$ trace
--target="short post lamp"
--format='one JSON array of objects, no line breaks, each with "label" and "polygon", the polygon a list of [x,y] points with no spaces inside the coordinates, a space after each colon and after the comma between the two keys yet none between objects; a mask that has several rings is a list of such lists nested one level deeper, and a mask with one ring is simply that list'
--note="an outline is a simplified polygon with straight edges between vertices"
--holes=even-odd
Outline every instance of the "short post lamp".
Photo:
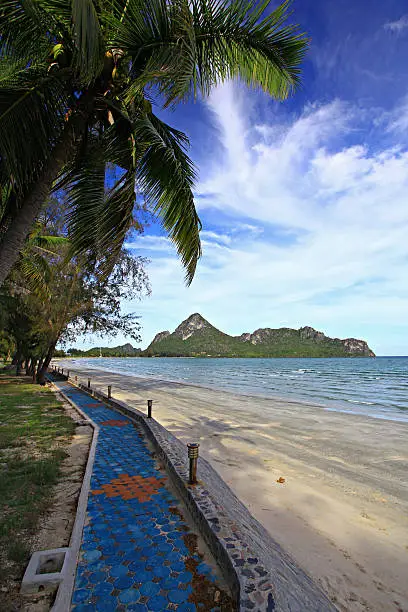
[{"label": "short post lamp", "polygon": [[188,450],[189,466],[189,484],[197,484],[197,465],[199,453],[199,443],[187,443]]},{"label": "short post lamp", "polygon": [[108,399],[111,399],[111,387],[112,389],[111,385],[108,385]]},{"label": "short post lamp", "polygon": [[69,379],[69,375],[70,373],[68,369],[67,374],[67,381]]},{"label": "short post lamp", "polygon": [[91,388],[91,380],[92,379],[88,378],[88,386],[87,384],[88,388]]},{"label": "short post lamp", "polygon": [[76,374],[75,377],[75,383],[77,383],[78,378]]},{"label": "short post lamp", "polygon": [[148,418],[152,418],[152,408],[153,400],[149,399],[148,401],[147,399],[148,414]]},{"label": "short post lamp", "polygon": [[64,368],[61,369],[61,374],[64,375]]}]

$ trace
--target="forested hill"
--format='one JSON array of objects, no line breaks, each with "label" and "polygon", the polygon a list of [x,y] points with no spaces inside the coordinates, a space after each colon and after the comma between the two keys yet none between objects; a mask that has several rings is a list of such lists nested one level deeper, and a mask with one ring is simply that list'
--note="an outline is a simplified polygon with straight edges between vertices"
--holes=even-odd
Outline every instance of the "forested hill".
[{"label": "forested hill", "polygon": [[332,339],[310,327],[303,327],[298,330],[287,328],[272,329],[268,328],[259,329],[251,333],[244,333],[240,336],[231,336],[224,333],[214,327],[199,314],[195,313],[189,317],[178,326],[174,332],[164,331],[157,334],[147,349],[140,354],[144,356],[175,356],[198,357],[372,357],[376,356],[365,341],[352,338],[342,339]]},{"label": "forested hill", "polygon": [[134,357],[140,355],[141,349],[139,348],[135,348],[129,343],[121,346],[113,347],[97,347],[86,350],[82,350],[74,348],[70,348],[67,352],[67,354],[73,357]]}]

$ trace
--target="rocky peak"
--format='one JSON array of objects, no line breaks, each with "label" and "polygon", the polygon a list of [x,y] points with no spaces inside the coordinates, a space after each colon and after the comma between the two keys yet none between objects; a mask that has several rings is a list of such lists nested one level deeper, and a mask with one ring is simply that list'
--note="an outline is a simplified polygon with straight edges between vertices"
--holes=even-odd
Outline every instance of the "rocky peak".
[{"label": "rocky peak", "polygon": [[164,331],[157,333],[152,341],[151,345],[152,343],[158,342],[164,339],[170,335],[170,332],[168,331]]},{"label": "rocky peak", "polygon": [[363,354],[369,357],[375,357],[374,352],[370,349],[368,345],[365,341],[353,338],[342,339],[341,342],[345,348],[348,353],[360,355]]},{"label": "rocky peak", "polygon": [[204,319],[199,313],[195,313],[190,316],[178,326],[174,332],[174,335],[181,337],[182,340],[185,340],[191,336],[196,332],[204,328],[210,328],[212,327],[209,322]]},{"label": "rocky peak", "polygon": [[306,326],[299,329],[299,334],[302,339],[307,339],[322,340],[326,338],[325,334],[316,330],[310,326]]},{"label": "rocky peak", "polygon": [[273,331],[271,328],[260,328],[256,330],[250,335],[250,342],[254,345],[264,342],[269,340],[273,334],[274,329]]},{"label": "rocky peak", "polygon": [[237,337],[238,339],[239,340],[243,342],[247,342],[251,340],[251,333],[244,333]]}]

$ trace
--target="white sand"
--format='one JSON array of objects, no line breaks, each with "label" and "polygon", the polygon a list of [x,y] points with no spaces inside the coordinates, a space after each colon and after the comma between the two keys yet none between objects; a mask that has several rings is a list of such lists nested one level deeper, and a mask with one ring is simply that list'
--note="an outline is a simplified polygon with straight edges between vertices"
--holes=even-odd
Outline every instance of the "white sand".
[{"label": "white sand", "polygon": [[[408,611],[408,424],[328,411],[313,406],[244,396],[192,386],[137,378],[92,369],[76,371],[84,381],[90,375],[94,387],[106,390],[107,384],[112,384],[112,395],[144,410],[147,398],[154,399],[153,416],[183,441],[200,441],[200,451],[271,534],[323,588],[342,611]],[[62,360],[58,363],[74,372],[74,363]],[[276,482],[279,477],[286,479],[283,485]]]}]

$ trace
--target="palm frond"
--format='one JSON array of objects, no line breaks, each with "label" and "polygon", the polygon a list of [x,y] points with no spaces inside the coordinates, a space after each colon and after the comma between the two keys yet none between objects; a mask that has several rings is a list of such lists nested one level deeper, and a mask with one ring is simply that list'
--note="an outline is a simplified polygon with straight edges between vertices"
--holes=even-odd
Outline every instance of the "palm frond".
[{"label": "palm frond", "polygon": [[166,97],[167,105],[186,98],[200,90],[206,96],[215,84],[229,79],[240,78],[249,86],[260,87],[278,99],[284,99],[299,85],[300,65],[308,45],[307,37],[300,32],[298,26],[288,23],[290,1],[286,0],[279,7],[268,14],[272,0],[264,0],[260,3],[256,0],[175,0],[148,0],[142,9],[139,0],[132,0],[123,23],[117,23],[114,44],[121,45],[133,59],[133,77],[145,85],[154,82]]},{"label": "palm frond", "polygon": [[22,60],[26,62],[33,61],[34,58],[41,58],[45,59],[49,50],[51,40],[50,35],[53,29],[54,18],[40,10],[39,2],[31,0],[3,0],[0,7],[0,59],[15,60]]},{"label": "palm frond", "polygon": [[[73,165],[57,186],[67,190],[67,201],[69,206],[68,221],[68,231],[70,243],[69,256],[72,257],[86,253],[88,257],[98,263],[98,273],[108,276],[112,269],[120,252],[126,235],[133,222],[133,211],[135,203],[135,187],[136,175],[128,139],[114,133],[116,128],[112,127],[105,132],[101,139],[95,140]],[[108,165],[117,166],[123,169],[116,172],[116,178],[110,177],[110,186],[105,184]]]},{"label": "palm frond", "polygon": [[91,250],[95,260],[103,256],[103,243],[100,238],[99,225],[104,203],[105,193],[105,160],[98,142],[89,142],[86,151],[81,152],[78,157],[67,170],[61,181],[57,184],[57,188],[64,188],[67,194],[66,201],[68,208],[67,220],[68,224],[68,234],[70,242],[70,249],[69,256],[71,257]]},{"label": "palm frond", "polygon": [[31,249],[22,253],[18,264],[25,283],[29,290],[41,297],[45,297],[49,296],[49,289],[48,284],[51,273],[49,265],[46,259],[40,254],[36,253]]},{"label": "palm frond", "polygon": [[108,277],[117,261],[122,249],[125,238],[134,221],[133,213],[136,199],[136,175],[133,168],[124,173],[109,190],[105,194],[103,209],[98,225],[98,233],[101,245],[104,250],[104,255],[100,258],[99,265],[99,269],[104,276]]},{"label": "palm frond", "polygon": [[104,54],[104,42],[96,9],[92,0],[72,0],[72,19],[74,36],[76,44],[76,56],[75,61],[78,67],[82,82],[88,84],[98,76],[103,66]]},{"label": "palm frond", "polygon": [[34,179],[47,159],[52,155],[52,151],[63,130],[65,122],[65,116],[71,100],[66,90],[64,80],[65,75],[63,71],[53,74],[44,75],[42,71],[34,67],[19,72],[12,77],[4,78],[0,83],[0,156],[2,168],[1,173],[12,178],[16,190],[23,191]]},{"label": "palm frond", "polygon": [[172,128],[157,118],[153,113],[136,121],[134,125],[134,138],[139,147],[143,143],[142,152],[137,165],[138,185],[146,201],[152,205],[154,210],[174,244],[186,270],[186,280],[189,285],[192,281],[198,260],[201,255],[201,246],[199,234],[201,228],[201,224],[195,208],[192,190],[195,178],[195,168],[184,150],[188,142],[186,135]]}]

